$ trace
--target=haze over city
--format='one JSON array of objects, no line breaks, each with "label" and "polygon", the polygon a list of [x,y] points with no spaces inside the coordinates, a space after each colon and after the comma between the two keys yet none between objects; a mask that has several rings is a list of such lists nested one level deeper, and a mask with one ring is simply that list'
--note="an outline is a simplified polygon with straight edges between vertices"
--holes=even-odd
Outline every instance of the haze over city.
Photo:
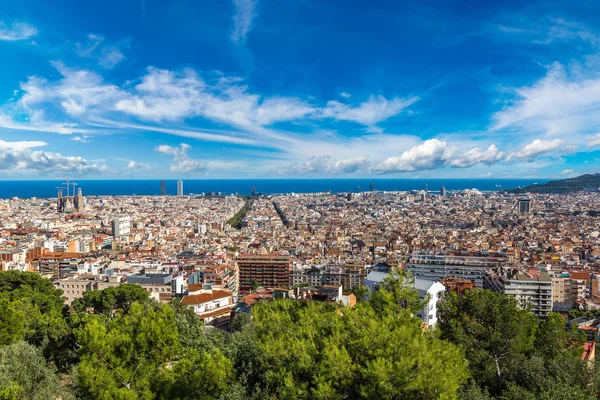
[{"label": "haze over city", "polygon": [[87,1],[1,1],[0,35],[0,179],[63,178],[67,175],[80,179],[142,178],[399,177],[522,178],[567,177],[595,171],[600,143],[599,37],[596,2],[437,2],[425,4],[418,2],[261,1],[255,0],[213,1],[105,1],[100,7]]}]

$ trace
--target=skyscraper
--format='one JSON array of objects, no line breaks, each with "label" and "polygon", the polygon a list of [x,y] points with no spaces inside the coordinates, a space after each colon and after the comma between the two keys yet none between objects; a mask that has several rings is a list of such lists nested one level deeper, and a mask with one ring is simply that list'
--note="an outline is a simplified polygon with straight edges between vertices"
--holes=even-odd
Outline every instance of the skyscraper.
[{"label": "skyscraper", "polygon": [[184,194],[183,186],[183,182],[180,178],[177,183],[177,196],[183,196]]},{"label": "skyscraper", "polygon": [[371,182],[369,186],[369,190],[372,192],[375,191],[375,186],[374,182]]},{"label": "skyscraper", "polygon": [[256,188],[254,187],[252,187],[252,191],[251,192],[253,197],[255,197],[257,194]]},{"label": "skyscraper", "polygon": [[440,193],[440,194],[442,197],[446,196],[446,190],[445,186],[441,186]]},{"label": "skyscraper", "polygon": [[160,194],[161,196],[165,196],[166,194],[166,184],[165,180],[161,180],[160,185]]}]

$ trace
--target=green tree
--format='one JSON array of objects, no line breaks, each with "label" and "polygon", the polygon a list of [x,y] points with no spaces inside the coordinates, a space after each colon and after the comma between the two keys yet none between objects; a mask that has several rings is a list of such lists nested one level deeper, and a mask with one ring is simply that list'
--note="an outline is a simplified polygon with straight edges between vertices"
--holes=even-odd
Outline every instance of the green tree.
[{"label": "green tree", "polygon": [[566,322],[560,314],[551,312],[545,320],[541,321],[538,332],[535,339],[534,345],[536,352],[546,359],[554,359],[566,352],[570,352],[575,356],[579,356],[582,352],[586,338],[584,333],[576,331],[576,325],[567,330]]},{"label": "green tree", "polygon": [[434,334],[424,333],[420,328],[420,322],[404,308],[400,307],[397,301],[411,300],[414,296],[401,296],[401,290],[396,293],[382,293],[374,308],[370,303],[359,304],[355,309],[345,308],[333,304],[284,300],[258,304],[253,309],[254,322],[265,375],[266,390],[278,398],[295,399],[336,399],[340,398],[371,399],[393,399],[397,398],[416,399],[454,399],[461,384],[469,377],[464,356],[459,348],[438,339]]},{"label": "green tree", "polygon": [[248,313],[240,312],[242,313],[236,313],[234,317],[232,322],[231,331],[234,332],[240,331],[247,325],[251,323],[251,315]]},{"label": "green tree", "polygon": [[174,357],[177,352],[178,337],[172,308],[167,305],[158,306],[151,304],[134,303],[127,314],[110,320],[103,315],[97,315],[75,332],[80,347],[81,361],[78,368],[77,387],[79,397],[89,399],[152,399],[154,395],[151,385],[155,377],[159,375],[168,361]]},{"label": "green tree", "polygon": [[72,304],[73,307],[76,312],[87,312],[91,311],[97,314],[103,314],[112,317],[119,313],[128,313],[130,308],[134,303],[139,302],[146,303],[150,301],[149,294],[141,286],[133,284],[123,284],[121,285],[107,288],[103,290],[88,291],[83,294],[83,298],[75,299]]},{"label": "green tree", "polygon": [[463,296],[459,297],[454,293],[448,293],[440,306],[440,326],[443,337],[452,342],[464,346],[471,368],[472,375],[480,386],[487,389],[493,394],[501,393],[505,385],[504,376],[513,366],[532,350],[537,328],[537,321],[535,316],[526,309],[521,308],[518,302],[515,298],[496,292],[485,290],[466,291]]},{"label": "green tree", "polygon": [[208,400],[217,398],[226,392],[233,381],[233,371],[231,361],[224,356],[217,348],[211,351],[202,353],[195,350],[190,351],[170,369],[166,369],[161,383],[162,390],[166,389],[166,393],[160,397],[167,399],[196,400]]},{"label": "green tree", "polygon": [[54,367],[48,366],[40,350],[25,342],[21,341],[4,347],[0,347],[0,399],[36,400],[57,399],[67,399],[72,398],[59,378]]},{"label": "green tree", "polygon": [[25,332],[25,314],[13,304],[10,300],[5,297],[0,297],[0,345],[6,345],[14,343],[18,341],[23,340]]}]

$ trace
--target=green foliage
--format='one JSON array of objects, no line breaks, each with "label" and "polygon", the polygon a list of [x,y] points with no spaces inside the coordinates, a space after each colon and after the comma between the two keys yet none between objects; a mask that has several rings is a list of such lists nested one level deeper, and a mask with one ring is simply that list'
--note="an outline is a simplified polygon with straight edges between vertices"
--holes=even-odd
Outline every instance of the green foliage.
[{"label": "green foliage", "polygon": [[243,313],[237,313],[234,318],[232,322],[231,331],[233,332],[237,332],[242,330],[246,325],[250,324],[251,320],[251,316],[249,313],[245,313],[241,312]]},{"label": "green foliage", "polygon": [[98,316],[92,319],[75,333],[81,347],[80,351],[81,361],[79,365],[77,385],[79,396],[83,398],[96,399],[153,399],[151,384],[153,380],[161,371],[165,364],[176,352],[178,337],[172,310],[168,305],[156,306],[149,304],[133,303],[127,315],[111,320]]},{"label": "green foliage", "polygon": [[513,363],[532,349],[537,327],[537,321],[534,315],[527,310],[520,308],[518,302],[515,298],[486,290],[466,291],[463,296],[459,297],[454,293],[448,293],[440,308],[441,328],[443,337],[466,348],[466,352],[472,371],[476,370],[479,374],[472,374],[479,385],[490,390],[492,394],[501,393],[504,387],[503,374],[507,373]]},{"label": "green foliage", "polygon": [[76,312],[92,312],[96,314],[103,314],[111,317],[117,315],[114,313],[127,314],[132,305],[136,302],[146,303],[150,301],[149,295],[141,286],[133,284],[123,284],[121,285],[107,288],[103,290],[88,291],[83,294],[83,298],[74,300],[72,306]]},{"label": "green foliage", "polygon": [[56,371],[61,371],[73,385],[74,394],[81,399],[203,399],[235,400],[250,399],[466,399],[470,400],[593,399],[600,390],[600,367],[593,369],[581,359],[584,338],[575,328],[569,329],[560,315],[551,313],[545,320],[539,321],[513,298],[488,291],[468,291],[462,298],[449,293],[440,306],[440,329],[422,331],[421,321],[413,315],[425,305],[412,287],[411,277],[395,270],[391,278],[382,283],[378,291],[352,309],[337,304],[285,299],[259,303],[253,309],[253,322],[247,314],[238,314],[232,324],[231,335],[204,325],[194,312],[178,299],[165,306],[150,300],[146,292],[137,285],[125,285],[87,294],[82,300],[75,302],[71,314],[66,313],[61,294],[49,281],[29,273],[0,273],[0,399],[68,399],[72,396]]},{"label": "green foliage", "polygon": [[203,353],[193,350],[187,353],[184,358],[176,363],[173,368],[166,369],[163,374],[161,386],[165,392],[161,397],[166,399],[205,400],[215,399],[226,392],[230,383],[233,379],[233,370],[231,361],[222,354],[217,348],[212,351]]},{"label": "green foliage", "polygon": [[420,298],[417,292],[413,287],[413,278],[405,271],[398,269],[393,269],[391,273],[380,285],[378,290],[371,294],[370,303],[371,307],[380,315],[385,313],[398,314],[407,314],[405,315],[415,314],[425,306],[426,301]]},{"label": "green foliage", "polygon": [[6,297],[0,297],[0,345],[6,345],[14,343],[18,341],[23,340],[25,332],[25,314]]},{"label": "green foliage", "polygon": [[29,344],[21,341],[4,347],[0,347],[0,399],[12,399],[43,400],[48,399],[69,398],[68,393],[59,378],[54,367],[48,366],[40,350]]},{"label": "green foliage", "polygon": [[457,347],[439,340],[434,335],[421,332],[419,321],[408,313],[400,312],[396,301],[396,295],[384,294],[375,308],[367,303],[351,309],[325,303],[283,300],[255,305],[253,312],[259,348],[263,355],[263,366],[266,370],[265,378],[267,391],[279,398],[292,399],[326,399],[349,398],[382,399],[405,398],[453,399],[461,384],[469,377],[463,355]]},{"label": "green foliage", "polygon": [[231,226],[237,229],[241,229],[241,224],[245,215],[251,206],[253,201],[253,199],[247,199],[243,207],[230,219],[229,219],[227,223]]},{"label": "green foliage", "polygon": [[526,309],[522,309],[514,298],[498,293],[485,290],[467,291],[462,297],[448,293],[440,307],[440,328],[442,337],[465,348],[473,381],[461,389],[461,399],[482,399],[495,398],[507,400],[518,399],[594,399],[593,374],[586,362],[581,360],[583,337],[574,329],[567,330],[565,321],[559,314],[551,313],[545,320],[539,321]]}]

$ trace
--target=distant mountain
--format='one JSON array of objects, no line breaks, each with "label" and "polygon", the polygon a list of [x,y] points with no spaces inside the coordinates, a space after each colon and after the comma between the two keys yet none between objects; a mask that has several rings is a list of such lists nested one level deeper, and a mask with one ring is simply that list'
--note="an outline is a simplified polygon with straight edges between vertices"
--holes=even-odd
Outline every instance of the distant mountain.
[{"label": "distant mountain", "polygon": [[600,173],[596,173],[594,174],[587,174],[572,178],[561,180],[550,181],[544,184],[531,185],[516,189],[509,190],[510,193],[546,193],[551,194],[569,193],[581,191],[597,191],[600,187]]}]

